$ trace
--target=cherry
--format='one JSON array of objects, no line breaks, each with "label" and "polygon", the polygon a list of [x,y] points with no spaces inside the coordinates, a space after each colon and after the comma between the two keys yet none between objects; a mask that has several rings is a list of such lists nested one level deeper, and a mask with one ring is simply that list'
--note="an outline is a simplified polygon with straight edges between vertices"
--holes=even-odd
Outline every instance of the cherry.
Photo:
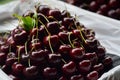
[{"label": "cherry", "polygon": [[62,58],[61,54],[49,54],[48,56],[48,60],[51,65],[56,66],[60,66],[61,62],[62,62]]},{"label": "cherry", "polygon": [[21,79],[11,74],[9,75],[8,76],[13,80],[21,80]]},{"label": "cherry", "polygon": [[98,80],[98,72],[97,71],[94,71],[90,72],[87,76],[87,80]]},{"label": "cherry", "polygon": [[60,80],[67,80],[67,78],[63,76],[58,79]]},{"label": "cherry", "polygon": [[50,43],[53,49],[55,48],[55,49],[59,47],[59,37],[57,35],[54,35],[50,36],[46,36],[43,41],[44,45],[49,48],[50,44],[49,46],[49,40],[50,42]]},{"label": "cherry", "polygon": [[17,76],[22,76],[22,72],[24,68],[25,67],[21,64],[16,62],[12,65],[12,73]]},{"label": "cherry", "polygon": [[75,4],[77,0],[66,0],[67,2],[71,4]]},{"label": "cherry", "polygon": [[5,62],[6,58],[6,54],[4,53],[0,53],[0,65],[3,65]]},{"label": "cherry", "polygon": [[99,6],[96,1],[92,1],[89,6],[91,11],[98,11],[96,10],[100,7]]},{"label": "cherry", "polygon": [[6,45],[2,45],[0,48],[0,51],[3,52],[8,53],[9,51],[9,45],[7,43]]},{"label": "cherry", "polygon": [[40,50],[38,51],[34,51],[30,54],[30,58],[31,64],[38,66],[39,66],[46,62],[46,58],[45,60],[46,56],[46,52],[44,50]]},{"label": "cherry", "polygon": [[42,43],[38,40],[40,39],[33,39],[31,42],[30,47],[31,51],[33,49],[38,50],[42,48]]},{"label": "cherry", "polygon": [[82,39],[81,35],[80,30],[76,29],[72,31],[74,36],[80,39],[81,41]]},{"label": "cherry", "polygon": [[85,57],[86,61],[88,59],[91,61],[92,65],[96,64],[98,62],[98,58],[95,52],[93,53],[87,53],[86,52]]},{"label": "cherry", "polygon": [[97,73],[102,73],[104,69],[104,65],[101,63],[98,64],[93,66],[93,70],[99,72]]},{"label": "cherry", "polygon": [[71,62],[65,64],[62,66],[62,70],[64,74],[69,76],[70,75],[74,74],[76,70],[76,65],[73,61],[69,61]]},{"label": "cherry", "polygon": [[79,69],[82,74],[85,74],[89,72],[91,68],[92,64],[91,66],[91,61],[89,60],[84,60],[80,62],[79,63]]},{"label": "cherry", "polygon": [[21,56],[20,62],[25,65],[28,65],[28,61],[30,56],[30,54],[21,54],[20,58]]},{"label": "cherry", "polygon": [[29,66],[31,67],[27,67],[23,69],[23,73],[26,78],[30,80],[36,79],[39,73],[37,67],[35,66]]},{"label": "cherry", "polygon": [[72,25],[74,24],[74,18],[70,18],[66,17],[63,19],[63,23],[62,23],[67,29]]},{"label": "cherry", "polygon": [[2,71],[3,71],[7,74],[9,74],[11,71],[11,66],[4,65],[1,67]]},{"label": "cherry", "polygon": [[98,46],[96,50],[96,53],[99,59],[100,59],[104,58],[106,51],[104,47],[102,46]]},{"label": "cherry", "polygon": [[103,64],[106,68],[112,66],[112,64],[113,62],[111,57],[107,57],[103,60]]},{"label": "cherry", "polygon": [[46,79],[55,79],[57,76],[57,72],[56,68],[54,68],[46,67],[45,69],[44,67],[43,74]]},{"label": "cherry", "polygon": [[49,10],[49,14],[48,12],[49,16],[55,17],[54,18],[57,20],[61,20],[62,16],[60,11],[57,9],[53,9]]},{"label": "cherry", "polygon": [[103,12],[103,13],[107,13],[109,9],[109,8],[105,3],[103,6],[102,4],[99,10]]},{"label": "cherry", "polygon": [[64,31],[63,32],[59,32],[58,35],[60,39],[61,40],[65,43],[68,43],[68,32]]},{"label": "cherry", "polygon": [[78,60],[82,60],[85,54],[85,52],[83,48],[81,47],[79,48],[75,48],[70,51],[70,55],[73,59]]},{"label": "cherry", "polygon": [[26,31],[22,29],[22,30],[18,28],[17,28],[12,31],[12,35],[13,39],[17,45],[19,45],[25,43],[28,37],[28,35]]},{"label": "cherry", "polygon": [[70,45],[62,44],[64,45],[60,45],[59,50],[59,52],[63,55],[68,55],[71,49],[71,46]]},{"label": "cherry", "polygon": [[105,2],[105,0],[97,0],[95,1],[99,4],[104,4]]},{"label": "cherry", "polygon": [[67,10],[63,10],[61,14],[63,18],[65,17],[69,17],[70,15],[70,14]]},{"label": "cherry", "polygon": [[28,10],[24,13],[26,14],[23,14],[24,17],[31,16],[29,17],[33,17],[34,13],[33,11],[29,10]]},{"label": "cherry", "polygon": [[39,7],[38,5],[37,12],[37,13],[41,13],[47,16],[50,9],[50,7],[46,5],[40,5]]},{"label": "cherry", "polygon": [[15,63],[17,60],[14,58],[7,58],[5,64],[8,66],[12,66],[14,62]]},{"label": "cherry", "polygon": [[69,79],[72,80],[84,80],[84,77],[80,74],[78,75],[74,75]]},{"label": "cherry", "polygon": [[110,0],[109,2],[109,6],[112,8],[114,8],[118,6],[118,1],[116,0]]},{"label": "cherry", "polygon": [[55,21],[53,22],[51,22],[47,23],[47,27],[48,31],[52,34],[58,34],[60,30],[59,27],[61,26]]}]

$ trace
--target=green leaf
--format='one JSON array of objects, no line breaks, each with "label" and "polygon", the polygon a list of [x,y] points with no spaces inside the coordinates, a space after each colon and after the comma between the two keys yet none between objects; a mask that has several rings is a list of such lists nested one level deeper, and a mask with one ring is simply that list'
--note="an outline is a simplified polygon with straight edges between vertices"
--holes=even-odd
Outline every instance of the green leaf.
[{"label": "green leaf", "polygon": [[34,19],[29,16],[24,17],[16,14],[13,15],[13,16],[19,19],[22,26],[26,31],[30,31],[30,30],[34,28],[32,27],[34,27],[36,22],[35,19]]}]

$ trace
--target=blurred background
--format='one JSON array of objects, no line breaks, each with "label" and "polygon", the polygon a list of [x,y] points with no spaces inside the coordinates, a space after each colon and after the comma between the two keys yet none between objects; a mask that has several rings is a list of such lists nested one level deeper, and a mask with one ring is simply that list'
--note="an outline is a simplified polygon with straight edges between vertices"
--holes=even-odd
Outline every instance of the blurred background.
[{"label": "blurred background", "polygon": [[0,5],[13,1],[14,0],[0,0]]}]

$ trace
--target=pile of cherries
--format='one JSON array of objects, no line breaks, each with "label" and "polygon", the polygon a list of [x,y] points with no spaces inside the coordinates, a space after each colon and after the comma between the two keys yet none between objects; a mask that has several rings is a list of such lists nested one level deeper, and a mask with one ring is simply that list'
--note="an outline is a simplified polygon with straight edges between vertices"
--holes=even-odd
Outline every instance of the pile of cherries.
[{"label": "pile of cherries", "polygon": [[8,76],[14,80],[97,80],[104,72],[112,67],[112,59],[108,56],[105,55],[106,51],[105,49],[95,37],[95,33],[92,29],[88,29],[80,23],[79,23],[75,17],[71,16],[69,12],[67,10],[61,11],[58,9],[51,9],[49,6],[45,5],[39,5],[41,6],[37,6],[35,11],[31,11],[31,10],[27,11],[22,17],[24,18],[26,17],[30,17],[35,20],[36,23],[35,26],[32,26],[33,28],[29,30],[26,30],[25,25],[24,26],[19,24],[10,34],[9,37],[5,38],[0,38],[0,62],[1,68]]},{"label": "pile of cherries", "polygon": [[110,17],[115,19],[120,20],[120,0],[63,0],[71,4],[75,5],[79,7],[90,11],[95,12],[102,15]]}]

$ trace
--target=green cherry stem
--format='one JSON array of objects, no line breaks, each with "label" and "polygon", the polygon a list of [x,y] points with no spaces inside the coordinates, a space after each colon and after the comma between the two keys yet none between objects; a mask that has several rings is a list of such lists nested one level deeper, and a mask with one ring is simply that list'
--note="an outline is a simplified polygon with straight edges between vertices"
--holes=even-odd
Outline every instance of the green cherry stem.
[{"label": "green cherry stem", "polygon": [[72,43],[70,37],[72,32],[69,32],[68,35],[68,39],[70,44],[72,48],[76,48],[75,47]]},{"label": "green cherry stem", "polygon": [[20,61],[20,46],[18,46],[18,64]]},{"label": "green cherry stem", "polygon": [[54,53],[50,40],[50,34],[48,37],[49,46],[52,53]]},{"label": "green cherry stem", "polygon": [[43,23],[43,22],[39,20],[39,21],[44,27],[48,34],[49,35],[51,35],[47,28]]},{"label": "green cherry stem", "polygon": [[25,54],[27,54],[28,53],[27,48],[27,44],[28,42],[26,40],[25,45]]},{"label": "green cherry stem", "polygon": [[28,65],[30,68],[31,64],[31,61],[29,57],[28,61]]},{"label": "green cherry stem", "polygon": [[45,15],[41,14],[47,22],[48,24],[49,21]]}]

